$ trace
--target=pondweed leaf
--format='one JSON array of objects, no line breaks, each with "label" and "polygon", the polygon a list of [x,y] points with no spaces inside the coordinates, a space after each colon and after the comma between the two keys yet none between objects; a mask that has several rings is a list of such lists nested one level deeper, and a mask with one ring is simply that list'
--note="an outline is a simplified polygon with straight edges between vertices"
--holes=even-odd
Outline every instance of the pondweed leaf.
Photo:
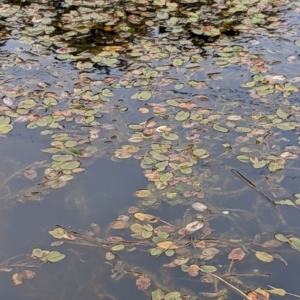
[{"label": "pondweed leaf", "polygon": [[213,128],[214,130],[220,132],[225,133],[229,132],[229,129],[225,127],[215,124],[214,123]]},{"label": "pondweed leaf", "polygon": [[209,265],[202,265],[199,267],[200,271],[207,273],[212,273],[218,270],[217,269],[217,268],[213,266]]},{"label": "pondweed leaf", "polygon": [[256,251],[255,254],[258,259],[264,262],[270,263],[271,262],[274,260],[273,256],[265,252],[260,251]]},{"label": "pondweed leaf", "polygon": [[58,262],[64,259],[65,257],[65,255],[60,253],[61,252],[56,251],[52,251],[50,252],[45,256],[41,258],[42,261],[49,262]]},{"label": "pondweed leaf", "polygon": [[279,241],[284,243],[289,241],[288,238],[286,238],[283,234],[279,233],[277,233],[276,235],[275,233],[275,238]]},{"label": "pondweed leaf", "polygon": [[175,116],[175,120],[179,121],[183,121],[189,118],[190,114],[190,112],[188,111],[179,111]]},{"label": "pondweed leaf", "polygon": [[160,289],[158,289],[151,292],[151,299],[154,300],[163,300],[165,299],[165,295],[163,291]]}]

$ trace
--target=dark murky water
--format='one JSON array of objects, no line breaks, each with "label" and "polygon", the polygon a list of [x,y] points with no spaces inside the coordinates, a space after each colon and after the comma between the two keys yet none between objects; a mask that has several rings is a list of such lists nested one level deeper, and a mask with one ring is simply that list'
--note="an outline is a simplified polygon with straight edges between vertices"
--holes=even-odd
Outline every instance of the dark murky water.
[{"label": "dark murky water", "polygon": [[[8,1],[0,4],[0,90],[1,94],[0,117],[0,191],[1,195],[0,218],[0,264],[1,299],[148,299],[243,299],[257,300],[299,297],[298,278],[300,242],[299,225],[300,192],[299,183],[299,135],[300,107],[298,103],[299,91],[299,5],[291,1],[212,1],[208,3],[185,1],[68,1],[42,1],[15,3]],[[60,251],[59,260],[52,259],[46,251]],[[230,258],[235,248],[241,256]],[[61,226],[59,234],[52,231],[56,225]],[[166,295],[157,297],[157,288]]]}]

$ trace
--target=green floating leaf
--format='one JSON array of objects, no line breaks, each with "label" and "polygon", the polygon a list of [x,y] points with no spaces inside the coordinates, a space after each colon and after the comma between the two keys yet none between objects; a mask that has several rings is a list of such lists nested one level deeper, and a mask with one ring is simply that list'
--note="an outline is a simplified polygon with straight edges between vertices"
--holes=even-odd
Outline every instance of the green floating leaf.
[{"label": "green floating leaf", "polygon": [[152,232],[147,230],[143,230],[141,234],[144,239],[147,239],[151,237],[153,233]]},{"label": "green floating leaf", "polygon": [[179,121],[183,121],[189,118],[190,116],[190,112],[188,111],[180,111],[176,114],[175,119],[175,120]]},{"label": "green floating leaf", "polygon": [[246,155],[238,155],[237,158],[239,161],[246,163],[250,161],[250,157]]},{"label": "green floating leaf", "polygon": [[245,127],[239,127],[239,126],[234,129],[238,132],[244,133],[248,133],[251,132],[251,128]]},{"label": "green floating leaf", "polygon": [[154,300],[163,300],[165,299],[165,295],[163,291],[160,289],[158,289],[151,292],[151,299]]},{"label": "green floating leaf", "polygon": [[279,241],[284,243],[289,241],[287,237],[280,233],[276,233],[274,237]]},{"label": "green floating leaf", "polygon": [[189,266],[187,265],[181,265],[181,269],[182,271],[187,273],[189,270]]},{"label": "green floating leaf", "polygon": [[229,132],[229,129],[225,127],[215,124],[214,123],[213,128],[214,130],[220,132],[225,133]]},{"label": "green floating leaf", "polygon": [[159,179],[161,182],[165,182],[171,180],[173,178],[174,174],[170,172],[163,174],[159,177]]},{"label": "green floating leaf", "polygon": [[284,289],[278,288],[275,288],[268,290],[268,292],[274,295],[283,296],[287,295],[286,294],[286,291]]},{"label": "green floating leaf", "polygon": [[4,124],[0,125],[0,134],[5,134],[9,132],[13,129],[13,125],[11,124]]},{"label": "green floating leaf", "polygon": [[181,293],[177,292],[178,291],[174,291],[172,292],[171,292],[167,294],[166,294],[164,299],[167,300],[180,300],[181,298]]},{"label": "green floating leaf", "polygon": [[33,248],[32,255],[39,258],[42,258],[44,254],[43,250],[39,249],[40,248],[35,248],[34,250]]},{"label": "green floating leaf", "polygon": [[111,251],[120,251],[124,249],[126,247],[122,244],[120,245],[116,245],[112,247],[111,246]]},{"label": "green floating leaf", "polygon": [[64,229],[59,227],[60,228],[55,228],[54,230],[50,231],[49,230],[49,234],[53,236],[53,237],[58,239],[62,239],[64,234],[65,234],[65,230]]},{"label": "green floating leaf", "polygon": [[209,265],[203,265],[198,268],[203,272],[207,273],[211,273],[217,271],[217,268],[213,266]]},{"label": "green floating leaf", "polygon": [[277,116],[283,119],[287,119],[289,116],[289,114],[283,110],[281,109],[277,109],[276,112]]},{"label": "green floating leaf", "polygon": [[62,155],[56,154],[58,155],[53,155],[51,158],[55,161],[63,162],[72,161],[74,157],[72,156],[74,155]]},{"label": "green floating leaf", "polygon": [[61,165],[61,169],[66,170],[72,170],[78,168],[80,166],[80,162],[78,161],[69,161],[71,162],[67,162]]},{"label": "green floating leaf", "polygon": [[139,189],[141,190],[137,190],[134,195],[137,197],[141,197],[141,198],[150,196],[151,195],[151,191],[147,189]]},{"label": "green floating leaf", "polygon": [[50,97],[45,97],[43,101],[44,104],[48,106],[54,106],[58,104],[58,103],[57,99]]},{"label": "green floating leaf", "polygon": [[193,155],[200,157],[207,153],[207,151],[206,150],[202,148],[198,148],[198,149],[193,150]]},{"label": "green floating leaf", "polygon": [[169,255],[169,257],[174,255],[175,253],[175,251],[170,249],[169,251],[168,249],[165,253],[168,257]]},{"label": "green floating leaf", "polygon": [[287,131],[290,130],[294,130],[296,128],[297,124],[298,123],[292,122],[283,122],[278,124],[275,126],[279,129]]},{"label": "green floating leaf", "polygon": [[144,90],[146,91],[142,91],[138,92],[137,97],[138,100],[142,101],[146,101],[150,99],[151,99],[152,94],[151,91],[150,91]]},{"label": "green floating leaf", "polygon": [[284,205],[295,206],[294,202],[292,200],[288,199],[283,199],[285,200],[281,200],[275,201],[275,204],[282,205]]},{"label": "green floating leaf", "polygon": [[296,248],[296,249],[300,250],[300,239],[296,237],[291,237],[290,239],[289,237],[289,241],[292,245],[291,244],[292,248]]},{"label": "green floating leaf", "polygon": [[273,162],[269,164],[268,168],[270,172],[274,172],[280,170],[284,169],[283,168],[283,166],[278,164],[279,163]]},{"label": "green floating leaf", "polygon": [[161,248],[152,248],[150,252],[151,255],[154,256],[161,255],[159,254],[163,253],[164,250]]},{"label": "green floating leaf", "polygon": [[259,168],[263,168],[266,164],[266,161],[264,160],[260,160],[262,161],[259,161],[253,164],[253,167],[257,169]]},{"label": "green floating leaf", "polygon": [[162,135],[165,139],[175,141],[173,140],[177,140],[179,138],[177,134],[170,132],[163,132]]},{"label": "green floating leaf", "polygon": [[273,256],[265,252],[260,251],[256,251],[255,254],[258,259],[264,262],[270,263],[271,262],[274,260]]},{"label": "green floating leaf", "polygon": [[42,261],[49,262],[58,262],[64,259],[65,257],[65,255],[60,253],[61,252],[56,251],[52,251],[50,252],[45,256],[41,258]]}]

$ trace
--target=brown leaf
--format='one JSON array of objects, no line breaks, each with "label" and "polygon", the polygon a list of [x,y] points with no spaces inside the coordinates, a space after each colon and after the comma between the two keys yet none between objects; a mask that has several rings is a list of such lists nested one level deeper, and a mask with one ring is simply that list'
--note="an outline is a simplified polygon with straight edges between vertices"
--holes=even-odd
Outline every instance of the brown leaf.
[{"label": "brown leaf", "polygon": [[67,233],[62,236],[64,239],[71,240],[75,240],[76,239],[75,236],[74,236],[70,234]]},{"label": "brown leaf", "polygon": [[199,273],[200,267],[199,269],[198,265],[194,265],[196,264],[192,265],[189,267],[188,274],[192,277],[194,277],[198,275]]},{"label": "brown leaf", "polygon": [[164,232],[165,232],[169,233],[174,232],[175,228],[171,226],[167,225],[163,225],[156,227],[154,230],[155,233],[158,234]]},{"label": "brown leaf", "polygon": [[232,261],[241,261],[245,256],[245,252],[240,248],[236,248],[232,250],[228,256],[228,259]]},{"label": "brown leaf", "polygon": [[31,279],[35,277],[36,275],[36,273],[30,270],[24,270],[19,274],[19,278],[20,277],[24,279]]},{"label": "brown leaf", "polygon": [[268,291],[262,290],[263,289],[259,289],[257,290],[248,292],[247,295],[251,300],[267,300],[269,299],[269,295]]},{"label": "brown leaf", "polygon": [[253,240],[253,243],[259,243],[260,239],[260,234],[256,234]]},{"label": "brown leaf", "polygon": [[143,275],[138,278],[137,277],[136,284],[139,290],[144,291],[146,291],[149,287],[151,284],[151,280],[147,277]]},{"label": "brown leaf", "polygon": [[262,247],[266,248],[270,247],[269,248],[279,247],[283,244],[279,241],[277,240],[269,240],[267,241],[262,244]]}]

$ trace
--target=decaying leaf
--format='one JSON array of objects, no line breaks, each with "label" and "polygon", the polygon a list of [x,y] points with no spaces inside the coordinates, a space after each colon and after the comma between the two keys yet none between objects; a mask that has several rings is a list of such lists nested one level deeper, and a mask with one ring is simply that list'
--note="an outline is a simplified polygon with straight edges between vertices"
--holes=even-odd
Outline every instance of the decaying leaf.
[{"label": "decaying leaf", "polygon": [[151,281],[149,277],[143,275],[139,277],[138,277],[136,281],[136,284],[139,290],[144,291],[146,291],[149,287],[151,285]]},{"label": "decaying leaf", "polygon": [[245,252],[240,248],[236,248],[232,250],[228,256],[228,259],[232,261],[241,261],[245,256]]}]

